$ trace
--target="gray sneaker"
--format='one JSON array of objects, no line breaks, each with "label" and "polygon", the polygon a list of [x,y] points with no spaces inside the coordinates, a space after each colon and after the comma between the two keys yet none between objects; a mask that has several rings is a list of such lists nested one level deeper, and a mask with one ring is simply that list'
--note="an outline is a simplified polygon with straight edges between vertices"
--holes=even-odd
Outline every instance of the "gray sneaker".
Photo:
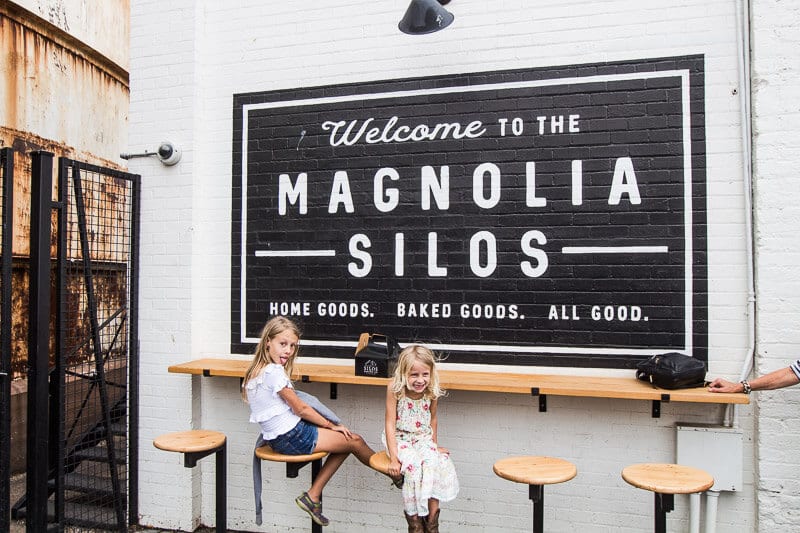
[{"label": "gray sneaker", "polygon": [[314,502],[310,497],[306,491],[299,496],[294,500],[299,508],[307,512],[315,523],[321,526],[326,526],[329,524],[329,520],[322,514],[322,504],[319,502]]}]

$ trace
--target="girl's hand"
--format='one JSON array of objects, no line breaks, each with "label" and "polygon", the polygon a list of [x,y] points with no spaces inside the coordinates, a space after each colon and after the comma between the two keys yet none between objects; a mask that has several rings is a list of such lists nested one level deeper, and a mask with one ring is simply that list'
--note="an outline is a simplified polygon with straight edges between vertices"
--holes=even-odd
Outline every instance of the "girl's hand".
[{"label": "girl's hand", "polygon": [[339,432],[343,434],[347,439],[350,439],[352,435],[350,430],[345,426],[340,424],[341,425],[337,425],[332,423],[330,425],[330,430]]},{"label": "girl's hand", "polygon": [[450,454],[449,450],[445,448],[441,447],[437,447],[437,451],[441,454],[446,455],[444,456],[449,456]]},{"label": "girl's hand", "polygon": [[394,478],[399,477],[401,472],[401,464],[398,459],[390,459],[388,470],[389,474]]}]

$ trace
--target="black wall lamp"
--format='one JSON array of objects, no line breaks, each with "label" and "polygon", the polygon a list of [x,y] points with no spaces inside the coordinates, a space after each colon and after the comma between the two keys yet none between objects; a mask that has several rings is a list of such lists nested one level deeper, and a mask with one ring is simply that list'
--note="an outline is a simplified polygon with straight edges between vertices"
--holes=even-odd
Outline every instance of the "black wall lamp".
[{"label": "black wall lamp", "polygon": [[443,29],[451,24],[454,19],[454,15],[443,8],[442,6],[448,4],[451,0],[412,0],[405,14],[397,26],[403,33],[415,35],[432,33]]}]

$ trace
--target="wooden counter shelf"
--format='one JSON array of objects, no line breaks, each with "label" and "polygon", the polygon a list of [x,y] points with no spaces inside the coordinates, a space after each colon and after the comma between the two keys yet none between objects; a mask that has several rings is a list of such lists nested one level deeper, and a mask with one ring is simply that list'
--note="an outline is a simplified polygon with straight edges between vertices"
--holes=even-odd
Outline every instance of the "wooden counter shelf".
[{"label": "wooden counter shelf", "polygon": [[[704,387],[673,390],[656,388],[635,378],[580,376],[451,370],[440,369],[440,385],[447,390],[456,390],[527,394],[539,397],[539,411],[546,412],[546,399],[548,395],[562,396],[608,398],[653,401],[652,417],[660,417],[661,402],[677,402],[731,404],[749,404],[749,397],[742,393],[711,393]],[[354,364],[307,364],[301,362],[295,365],[295,372],[302,382],[330,383],[331,398],[335,399],[338,393],[337,384],[344,384],[385,386],[389,379],[354,375]],[[170,366],[168,372],[194,375],[243,378],[250,361],[246,360],[215,358],[204,358]]]}]

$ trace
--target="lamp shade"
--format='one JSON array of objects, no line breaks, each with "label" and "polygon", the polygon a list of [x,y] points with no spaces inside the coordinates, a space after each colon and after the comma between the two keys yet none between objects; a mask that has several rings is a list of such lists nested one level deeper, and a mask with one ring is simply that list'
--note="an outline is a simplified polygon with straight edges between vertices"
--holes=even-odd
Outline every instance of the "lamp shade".
[{"label": "lamp shade", "polygon": [[436,0],[412,0],[405,14],[397,26],[403,33],[410,34],[425,34],[438,31],[446,27],[452,23],[454,19],[454,15],[443,8],[441,4],[447,4],[449,0],[440,2]]}]

